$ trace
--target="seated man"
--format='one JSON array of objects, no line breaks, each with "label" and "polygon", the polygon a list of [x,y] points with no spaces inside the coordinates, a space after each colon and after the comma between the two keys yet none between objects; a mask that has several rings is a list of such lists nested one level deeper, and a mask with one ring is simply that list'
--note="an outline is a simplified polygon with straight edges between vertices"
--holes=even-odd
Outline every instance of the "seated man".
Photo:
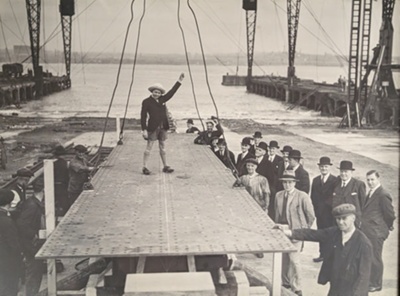
[{"label": "seated man", "polygon": [[[205,122],[207,127],[206,131],[200,132],[198,136],[194,141],[195,144],[210,145],[211,143],[212,138],[217,137],[219,138],[223,133],[223,130],[217,118],[213,117],[213,119],[209,121]],[[215,126],[217,130],[214,130],[214,124]]]}]

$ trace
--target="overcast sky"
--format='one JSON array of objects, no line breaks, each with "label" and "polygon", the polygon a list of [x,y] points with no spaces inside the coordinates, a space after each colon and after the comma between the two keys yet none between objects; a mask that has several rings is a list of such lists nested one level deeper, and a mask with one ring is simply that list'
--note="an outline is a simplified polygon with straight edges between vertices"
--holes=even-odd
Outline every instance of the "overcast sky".
[{"label": "overcast sky", "polygon": [[[73,24],[73,38],[72,43],[73,51],[85,53],[89,51],[104,52],[120,52],[130,15],[130,0],[76,0],[75,17]],[[330,53],[340,53],[347,56],[349,48],[351,0],[302,0],[297,46],[298,52],[319,54]],[[237,53],[241,51],[246,52],[246,37],[245,14],[242,8],[242,0],[191,0],[190,3],[196,14],[199,23],[205,54]],[[146,11],[142,25],[139,49],[139,53],[184,53],[183,42],[177,19],[178,0],[136,0],[134,4],[134,18],[129,37],[129,52],[134,52],[140,15],[141,17],[145,1]],[[287,51],[287,29],[286,0],[258,0],[258,9],[255,48],[255,52]],[[5,48],[5,41],[9,49],[14,45],[29,44],[29,38],[25,2],[21,0],[0,0],[1,5],[0,14],[3,24],[0,41],[0,48]],[[46,50],[62,49],[60,18],[58,10],[58,0],[42,0],[42,19],[41,44],[50,37],[54,37],[46,45]],[[199,53],[200,49],[194,19],[187,5],[187,0],[180,0],[180,18],[184,30],[189,52]],[[371,43],[372,47],[377,43],[381,18],[382,1],[373,1],[372,36]],[[399,26],[399,3],[397,3],[393,20],[395,31]],[[396,31],[394,45],[394,54],[399,56],[399,31]]]}]

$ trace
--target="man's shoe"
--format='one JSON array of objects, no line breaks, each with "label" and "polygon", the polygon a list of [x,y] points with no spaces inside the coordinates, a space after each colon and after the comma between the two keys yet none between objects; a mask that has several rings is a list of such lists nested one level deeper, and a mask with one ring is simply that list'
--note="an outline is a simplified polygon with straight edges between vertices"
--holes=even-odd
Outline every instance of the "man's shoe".
[{"label": "man's shoe", "polygon": [[383,290],[382,289],[381,285],[380,287],[369,287],[369,292],[375,292]]},{"label": "man's shoe", "polygon": [[315,258],[313,258],[313,262],[317,262],[315,263],[322,262],[324,260],[323,257],[319,256],[321,257]]},{"label": "man's shoe", "polygon": [[263,258],[264,256],[264,254],[262,253],[257,253],[255,254],[257,258]]},{"label": "man's shoe", "polygon": [[163,172],[166,173],[171,173],[175,170],[169,167],[170,166],[166,166],[163,168]]},{"label": "man's shoe", "polygon": [[150,170],[149,170],[145,167],[143,167],[142,171],[144,175],[150,175],[151,174]]},{"label": "man's shoe", "polygon": [[294,292],[296,295],[302,296],[303,295],[301,290],[298,290]]}]

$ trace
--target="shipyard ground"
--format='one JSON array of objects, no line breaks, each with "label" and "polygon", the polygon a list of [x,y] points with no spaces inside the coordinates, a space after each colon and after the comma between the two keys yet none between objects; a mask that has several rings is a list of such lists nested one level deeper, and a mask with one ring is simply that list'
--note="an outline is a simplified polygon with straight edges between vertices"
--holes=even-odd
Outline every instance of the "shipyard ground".
[{"label": "shipyard ground", "polygon": [[[244,135],[252,135],[255,130],[261,130],[266,141],[277,140],[282,145],[288,144],[302,151],[305,167],[312,177],[318,174],[317,162],[320,156],[326,155],[331,157],[334,163],[332,174],[338,174],[337,166],[341,160],[346,159],[353,161],[355,169],[354,176],[365,181],[365,173],[371,169],[375,169],[382,173],[382,185],[392,193],[397,218],[399,210],[398,194],[399,190],[398,132],[393,130],[337,130],[335,126],[313,125],[303,126],[267,125],[248,120],[224,120],[222,123],[226,130],[226,136],[231,150],[238,153],[240,140]],[[101,133],[104,127],[104,118],[70,118],[61,120],[45,119],[21,118],[17,116],[1,116],[0,121],[0,135],[8,141],[13,141],[15,148],[7,151],[8,161],[6,169],[1,171],[0,175],[3,180],[7,180],[20,167],[33,163],[43,156],[58,143],[65,143],[72,140],[76,143],[80,142],[84,144],[93,145],[99,144]],[[383,290],[373,295],[398,295],[398,219],[394,229],[385,243],[383,257],[385,266],[383,286]],[[318,245],[314,243],[306,243],[302,255],[303,277],[303,289],[304,295],[326,295],[329,287],[317,285],[317,275],[322,263],[315,263],[311,260],[318,255]],[[239,255],[239,260],[271,278],[270,269],[271,258],[267,254],[262,260],[252,255]],[[138,120],[131,120],[125,129],[139,129]],[[107,131],[115,131],[115,121],[110,119]],[[178,122],[178,131],[185,131],[185,122]],[[69,266],[67,270],[61,273],[60,277],[73,270],[73,266]]]}]

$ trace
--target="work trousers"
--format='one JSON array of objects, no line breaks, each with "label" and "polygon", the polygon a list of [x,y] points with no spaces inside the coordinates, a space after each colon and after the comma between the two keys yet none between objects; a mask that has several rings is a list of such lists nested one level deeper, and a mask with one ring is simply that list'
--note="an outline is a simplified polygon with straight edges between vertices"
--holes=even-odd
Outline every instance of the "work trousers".
[{"label": "work trousers", "polygon": [[33,296],[37,294],[40,288],[43,272],[43,264],[41,260],[35,260],[35,258],[31,256],[29,256],[25,258],[25,279],[26,295],[29,296]]},{"label": "work trousers", "polygon": [[0,272],[0,296],[17,296],[18,292],[18,288],[19,284],[20,274],[15,272]]},{"label": "work trousers", "polygon": [[370,287],[382,287],[383,269],[384,268],[383,264],[382,255],[384,239],[382,238],[377,237],[373,236],[369,236],[371,237],[368,237],[372,245],[372,262],[371,266],[370,283]]},{"label": "work trousers", "polygon": [[291,287],[292,291],[297,291],[301,290],[301,280],[300,251],[302,247],[303,241],[296,241],[292,244],[297,248],[297,252],[284,253],[282,255],[282,285],[289,286]]}]

